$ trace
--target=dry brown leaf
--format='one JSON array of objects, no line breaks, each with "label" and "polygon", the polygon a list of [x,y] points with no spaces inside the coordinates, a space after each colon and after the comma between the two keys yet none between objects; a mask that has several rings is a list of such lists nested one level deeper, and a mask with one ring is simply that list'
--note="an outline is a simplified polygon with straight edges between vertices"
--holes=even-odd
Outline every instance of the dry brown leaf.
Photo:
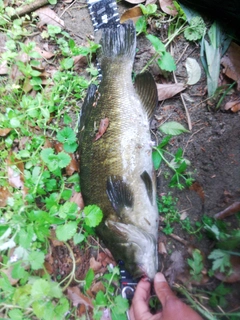
[{"label": "dry brown leaf", "polygon": [[[8,163],[8,168],[7,166],[8,173],[8,177],[9,185],[15,188],[20,189],[24,189],[23,176],[21,170],[14,170],[10,163]],[[19,167],[18,165],[17,167]]]},{"label": "dry brown leaf", "polygon": [[45,59],[51,59],[54,55],[53,53],[46,51],[45,50],[40,48],[37,46],[36,45],[35,50]]},{"label": "dry brown leaf", "polygon": [[8,189],[4,188],[5,187],[0,186],[0,208],[3,207],[5,207],[7,203],[8,198],[10,195],[10,191],[9,193]]},{"label": "dry brown leaf", "polygon": [[87,61],[87,57],[82,55],[77,55],[79,56],[75,56],[73,57],[74,65],[74,70],[76,71],[85,67],[86,67],[88,62]]},{"label": "dry brown leaf", "polygon": [[177,83],[175,84],[157,84],[158,96],[158,100],[161,101],[168,99],[172,97],[182,91],[185,90],[185,85],[181,83]]},{"label": "dry brown leaf", "polygon": [[147,6],[149,4],[154,4],[158,1],[156,0],[147,0],[145,4]]},{"label": "dry brown leaf", "polygon": [[83,198],[81,192],[79,193],[80,192],[75,192],[72,196],[70,200],[71,202],[75,202],[81,210],[82,209],[84,208],[84,203]]},{"label": "dry brown leaf", "polygon": [[178,13],[174,5],[173,4],[173,0],[159,0],[160,8],[161,6],[162,11],[172,16],[176,16]]},{"label": "dry brown leaf", "polygon": [[240,110],[240,100],[235,100],[237,101],[231,101],[227,102],[224,108],[226,110],[232,109],[231,110],[231,111],[236,112]]},{"label": "dry brown leaf", "polygon": [[122,23],[130,19],[135,23],[136,23],[136,22],[143,14],[141,8],[139,6],[135,6],[135,7],[129,9],[125,11],[122,15],[120,19],[121,24]]},{"label": "dry brown leaf", "polygon": [[193,191],[194,191],[198,194],[202,201],[203,203],[205,199],[205,195],[203,187],[196,181],[188,188]]},{"label": "dry brown leaf", "polygon": [[224,274],[226,273],[216,272],[214,275],[216,278],[224,282],[228,283],[232,283],[239,282],[240,280],[240,257],[238,256],[232,256],[230,257],[230,261],[232,268],[232,272],[228,275]]},{"label": "dry brown leaf", "polygon": [[91,286],[91,292],[96,295],[98,291],[102,291],[105,292],[105,288],[102,282],[100,281],[99,281],[95,283]]},{"label": "dry brown leaf", "polygon": [[0,65],[0,75],[4,75],[8,74],[8,70],[7,61],[3,61]]},{"label": "dry brown leaf", "polygon": [[11,285],[16,285],[18,283],[19,279],[16,279],[12,277],[12,271],[13,267],[9,267],[8,269],[2,269],[1,272],[3,272],[7,277],[10,282]]},{"label": "dry brown leaf", "polygon": [[161,254],[166,255],[167,253],[166,247],[164,243],[164,241],[163,243],[162,241],[158,243],[158,252]]},{"label": "dry brown leaf", "polygon": [[214,217],[216,219],[220,219],[220,220],[232,215],[240,211],[240,202],[235,202],[224,210],[215,214]]},{"label": "dry brown leaf", "polygon": [[38,16],[40,20],[38,24],[38,27],[41,27],[46,24],[46,25],[50,24],[51,25],[62,27],[64,27],[64,21],[58,17],[56,13],[54,11],[47,7],[43,7],[35,11],[35,15],[37,15]]},{"label": "dry brown leaf", "polygon": [[88,307],[93,308],[93,305],[91,300],[86,296],[82,293],[81,293],[80,289],[76,286],[72,287],[68,287],[67,290],[67,294],[68,298],[72,301],[73,305],[73,306],[77,307],[79,304],[83,304]]},{"label": "dry brown leaf", "polygon": [[7,135],[12,129],[10,128],[3,128],[5,129],[0,128],[0,136],[2,137]]},{"label": "dry brown leaf", "polygon": [[116,264],[116,263],[111,255],[110,256],[103,252],[101,252],[98,254],[97,261],[98,261],[105,267],[109,264],[117,265]]},{"label": "dry brown leaf", "polygon": [[109,120],[107,117],[103,119],[101,119],[99,127],[98,132],[95,137],[94,140],[95,141],[99,140],[103,135],[106,131],[109,125]]},{"label": "dry brown leaf", "polygon": [[237,81],[238,87],[239,92],[240,90],[240,46],[233,42],[232,41],[226,53],[221,60],[222,65],[224,66],[224,70],[223,71],[227,76],[235,81]]},{"label": "dry brown leaf", "polygon": [[102,262],[101,264],[98,260],[97,262],[94,257],[91,257],[90,260],[90,268],[93,269],[94,272],[97,273],[99,272],[102,267]]},{"label": "dry brown leaf", "polygon": [[175,281],[178,276],[182,273],[183,273],[185,264],[183,256],[181,252],[179,251],[175,251],[171,254],[170,259],[171,263],[170,267],[166,270],[165,275],[169,277],[169,280],[171,286]]}]

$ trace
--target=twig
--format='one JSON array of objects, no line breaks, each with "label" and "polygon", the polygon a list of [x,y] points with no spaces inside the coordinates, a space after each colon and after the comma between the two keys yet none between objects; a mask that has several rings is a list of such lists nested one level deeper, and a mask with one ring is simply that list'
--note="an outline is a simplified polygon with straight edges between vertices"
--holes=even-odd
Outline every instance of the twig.
[{"label": "twig", "polygon": [[[182,93],[180,93],[180,96],[185,110],[187,119],[188,127],[191,132],[192,129],[192,125],[190,116],[185,102],[184,97]],[[178,82],[174,71],[173,74],[174,80],[177,85]],[[171,55],[172,53],[172,45],[171,47]]]},{"label": "twig", "polygon": [[16,9],[16,13],[11,16],[11,18],[12,20],[24,15],[30,13],[47,4],[49,4],[48,0],[37,0],[32,3],[28,4],[27,4],[23,6]]},{"label": "twig", "polygon": [[189,46],[189,44],[187,44],[187,45],[180,56],[176,62],[176,66],[182,58]]},{"label": "twig", "polygon": [[[181,243],[186,246],[188,246],[188,241],[185,240],[180,237],[179,236],[172,233],[167,235],[169,236],[175,240],[179,241]],[[163,228],[161,227],[159,227],[162,232]]]},{"label": "twig", "polygon": [[75,3],[77,0],[73,1],[66,9],[65,7],[65,10],[61,13],[60,18],[64,15],[66,11],[70,9]]}]

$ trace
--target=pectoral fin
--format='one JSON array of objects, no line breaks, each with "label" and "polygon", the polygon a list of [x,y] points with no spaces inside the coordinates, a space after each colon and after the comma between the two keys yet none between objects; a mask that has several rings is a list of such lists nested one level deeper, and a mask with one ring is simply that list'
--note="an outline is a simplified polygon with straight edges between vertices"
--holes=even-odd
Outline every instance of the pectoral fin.
[{"label": "pectoral fin", "polygon": [[133,207],[133,195],[131,190],[128,184],[124,182],[122,178],[114,176],[110,176],[107,180],[107,186],[106,191],[113,208],[119,216],[120,214],[121,216],[121,212],[124,208],[128,207],[129,208]]},{"label": "pectoral fin", "polygon": [[145,185],[148,196],[151,203],[153,203],[153,189],[152,180],[148,173],[146,172],[148,171],[144,171],[141,175],[141,178]]},{"label": "pectoral fin", "polygon": [[150,120],[158,103],[158,97],[156,84],[150,72],[146,72],[137,75],[135,81],[135,88],[138,95],[139,96],[146,111],[149,119]]}]

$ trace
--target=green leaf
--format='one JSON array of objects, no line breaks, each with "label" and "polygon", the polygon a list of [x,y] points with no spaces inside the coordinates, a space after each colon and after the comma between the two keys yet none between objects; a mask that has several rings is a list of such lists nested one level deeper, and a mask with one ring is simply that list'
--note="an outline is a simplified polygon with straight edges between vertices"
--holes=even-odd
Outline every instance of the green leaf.
[{"label": "green leaf", "polygon": [[20,121],[18,119],[14,118],[13,117],[10,121],[10,124],[11,128],[15,128],[20,127]]},{"label": "green leaf", "polygon": [[190,21],[190,26],[185,29],[184,31],[184,35],[187,40],[191,41],[195,41],[200,40],[203,36],[205,32],[206,27],[204,22],[203,19],[199,16],[194,16]]},{"label": "green leaf", "polygon": [[69,304],[68,300],[66,298],[62,297],[59,301],[59,303],[55,308],[55,313],[58,318],[55,319],[66,319],[66,315],[69,310],[70,307]]},{"label": "green leaf", "polygon": [[38,279],[33,283],[31,291],[31,295],[34,300],[44,299],[45,297],[49,295],[50,289],[51,289],[50,284],[47,280],[42,279]]},{"label": "green leaf", "polygon": [[68,153],[73,153],[77,150],[78,146],[79,145],[75,142],[70,144],[68,143],[64,143],[63,145],[64,151],[66,151]]},{"label": "green leaf", "polygon": [[40,155],[42,159],[45,163],[49,163],[51,160],[50,158],[53,154],[54,156],[54,150],[51,148],[46,148],[42,150]]},{"label": "green leaf", "polygon": [[84,234],[80,233],[76,234],[75,234],[73,238],[74,244],[76,245],[84,241],[85,239],[85,238]]},{"label": "green leaf", "polygon": [[30,253],[28,257],[28,260],[30,264],[32,269],[35,270],[41,269],[43,266],[45,256],[43,252],[39,251],[34,251]]},{"label": "green leaf", "polygon": [[74,202],[67,201],[61,206],[60,206],[58,215],[59,215],[60,218],[65,219],[68,217],[75,216],[76,216],[78,209],[78,207],[76,203]]},{"label": "green leaf", "polygon": [[150,41],[154,48],[156,52],[160,53],[161,54],[166,52],[165,46],[164,45],[161,41],[160,39],[155,36],[149,34],[145,36],[147,37],[146,38]]},{"label": "green leaf", "polygon": [[144,35],[147,31],[147,24],[146,17],[142,16],[137,20],[137,21],[135,26],[137,34],[138,35],[142,33],[144,33]]},{"label": "green leaf", "polygon": [[17,309],[13,309],[8,312],[8,316],[9,316],[11,320],[20,320],[24,319],[23,316],[23,314],[21,310]]},{"label": "green leaf", "polygon": [[63,152],[58,153],[58,162],[59,160],[58,164],[60,168],[65,168],[71,161],[71,157],[69,155],[62,151]]},{"label": "green leaf", "polygon": [[143,14],[146,15],[150,15],[154,14],[157,10],[157,5],[155,4],[149,4],[145,6],[146,5],[140,4],[139,7],[140,7]]},{"label": "green leaf", "polygon": [[62,143],[67,143],[71,144],[75,142],[76,142],[76,135],[72,128],[68,127],[65,127],[65,128],[57,133],[57,140]]},{"label": "green leaf", "polygon": [[155,171],[156,170],[158,170],[162,161],[162,158],[160,154],[157,150],[153,150],[152,154],[152,158]]},{"label": "green leaf", "polygon": [[75,234],[77,230],[77,222],[73,221],[72,221],[62,225],[58,226],[56,229],[56,235],[59,241],[64,241],[64,242],[71,239]]},{"label": "green leaf", "polygon": [[124,298],[120,295],[119,295],[114,298],[115,308],[116,313],[121,314],[125,313],[129,308],[129,304],[127,299]]},{"label": "green leaf", "polygon": [[94,303],[96,306],[105,306],[103,307],[107,306],[107,299],[103,292],[103,291],[100,290],[99,292],[98,290]]},{"label": "green leaf", "polygon": [[57,0],[48,0],[48,2],[52,5],[53,5],[57,4]]},{"label": "green leaf", "polygon": [[185,132],[189,132],[188,130],[183,127],[180,123],[173,121],[171,122],[169,122],[165,123],[159,127],[159,130],[166,134],[171,135],[178,135]]},{"label": "green leaf", "polygon": [[90,268],[87,273],[85,279],[85,287],[84,285],[85,290],[88,290],[91,286],[92,282],[94,278],[94,273],[93,269]]},{"label": "green leaf", "polygon": [[225,272],[225,269],[231,267],[230,258],[230,254],[227,252],[220,249],[216,249],[211,252],[211,254],[207,257],[210,259],[214,260],[213,263],[212,269],[215,271],[215,270],[220,269],[220,272]]},{"label": "green leaf", "polygon": [[72,68],[74,64],[74,60],[71,58],[68,58],[64,59],[60,62],[61,66],[64,70],[67,70]]},{"label": "green leaf", "polygon": [[176,69],[176,65],[174,59],[169,52],[165,52],[161,54],[161,58],[159,59],[157,59],[158,67],[159,65],[160,69],[170,72],[175,71]]},{"label": "green leaf", "polygon": [[85,207],[83,212],[84,212],[85,217],[84,218],[86,225],[90,227],[96,227],[102,221],[103,215],[102,211],[98,206],[94,205],[89,205]]},{"label": "green leaf", "polygon": [[171,139],[173,137],[170,135],[168,135],[164,137],[161,142],[158,146],[157,148],[161,148],[160,149],[166,146]]}]

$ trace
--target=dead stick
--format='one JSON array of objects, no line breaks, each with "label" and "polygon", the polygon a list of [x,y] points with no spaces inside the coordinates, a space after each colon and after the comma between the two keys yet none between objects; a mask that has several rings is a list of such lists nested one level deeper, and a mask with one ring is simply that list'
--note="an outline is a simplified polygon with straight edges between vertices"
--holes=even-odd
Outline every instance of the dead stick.
[{"label": "dead stick", "polygon": [[[186,246],[188,246],[188,242],[177,235],[176,235],[172,233],[167,235],[173,238],[173,239],[178,241]],[[164,230],[162,229],[164,228],[160,227],[159,226],[160,230]]]},{"label": "dead stick", "polygon": [[13,15],[11,17],[12,20],[29,13],[34,11],[43,6],[47,4],[49,4],[48,0],[37,0],[32,3],[22,6],[16,9],[16,13]]},{"label": "dead stick", "polygon": [[232,215],[240,211],[240,202],[235,202],[224,210],[215,214],[214,217],[214,218],[219,219],[224,219],[224,218]]}]

